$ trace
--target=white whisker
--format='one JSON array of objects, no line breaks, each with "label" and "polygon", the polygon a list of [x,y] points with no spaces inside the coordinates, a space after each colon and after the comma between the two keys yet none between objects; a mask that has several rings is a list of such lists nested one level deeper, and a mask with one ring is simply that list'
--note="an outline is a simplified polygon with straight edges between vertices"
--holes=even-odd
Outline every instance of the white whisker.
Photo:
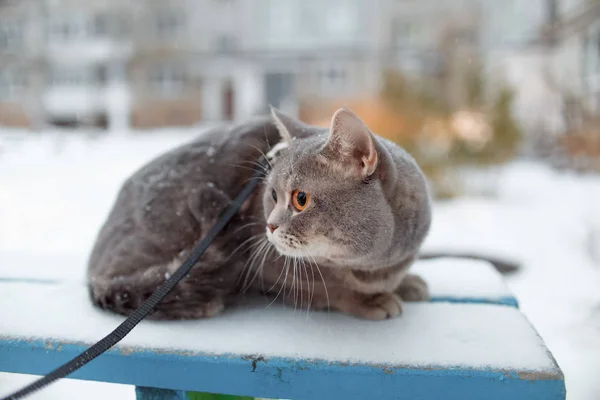
[{"label": "white whisker", "polygon": [[285,287],[286,287],[289,268],[289,262],[290,260],[288,256],[285,256],[284,266],[282,270],[282,271],[285,270],[285,275],[283,281],[283,283],[280,288],[278,292],[273,300],[267,307],[267,308],[273,304],[277,299],[281,293],[282,289],[283,290],[284,296],[284,304],[285,302]]},{"label": "white whisker", "polygon": [[297,297],[295,289],[296,289],[296,263],[297,261],[295,257],[292,257],[293,263],[292,286],[291,284],[290,294],[294,293],[293,294],[294,306],[294,314],[296,309],[297,303]]},{"label": "white whisker", "polygon": [[[229,260],[234,254],[245,245],[254,240],[260,240],[262,235],[261,233],[261,235],[257,235],[249,238],[244,241],[234,249],[232,253],[228,256],[224,262],[230,261]],[[248,249],[250,249],[254,246],[250,244]]]},{"label": "white whisker", "polygon": [[[303,259],[301,259],[303,268],[304,271],[307,279],[306,283],[307,287],[307,297],[308,295],[307,304],[307,319],[309,314],[312,303],[312,299],[314,294],[314,286],[313,284],[313,288],[311,293],[309,274],[308,276],[307,261],[307,260]],[[308,260],[309,264],[310,266],[310,262]],[[314,279],[314,274],[313,276],[313,281]]]},{"label": "white whisker", "polygon": [[302,308],[304,304],[303,301],[304,294],[303,291],[303,279],[302,274],[303,266],[303,262],[302,258],[298,258],[298,272],[300,287],[300,308]]},{"label": "white whisker", "polygon": [[[301,284],[298,274],[299,270],[299,259],[295,257],[295,269],[294,273],[296,282],[295,293],[294,291],[295,299],[295,307],[294,311],[295,313],[297,306],[298,308],[298,300],[301,300],[302,293],[300,292]],[[301,308],[301,303],[300,306]]]},{"label": "white whisker", "polygon": [[263,223],[259,222],[252,222],[245,224],[235,229],[233,233],[236,233],[243,229],[251,226],[264,225]]},{"label": "white whisker", "polygon": [[273,169],[273,164],[272,166],[271,162],[267,156],[261,149],[254,145],[250,144],[250,146],[251,146],[257,150],[264,158],[267,162],[271,169],[272,167]]},{"label": "white whisker", "polygon": [[[253,258],[252,263],[248,269],[248,273],[242,289],[243,292],[247,291],[252,285],[259,273],[264,263],[266,253],[266,249],[270,243],[265,239],[260,245],[257,249]],[[248,283],[248,280],[251,270],[255,267],[255,263],[259,258],[262,253],[263,256],[262,263],[256,268],[254,274]]]},{"label": "white whisker", "polygon": [[265,263],[267,259],[267,257],[271,249],[270,244],[266,239],[259,253],[263,253],[263,255],[261,260],[256,269],[255,273],[246,290],[250,288],[256,279],[259,275],[262,275],[263,268]]},{"label": "white whisker", "polygon": [[305,245],[303,245],[308,254],[313,261],[315,265],[323,283],[325,291],[327,303],[327,308],[329,312],[330,310],[330,302],[327,288],[325,280],[319,267],[318,264],[308,249]]},{"label": "white whisker", "polygon": [[236,168],[240,168],[248,170],[254,172],[258,169],[262,172],[266,174],[268,171],[264,169],[261,169],[261,167],[250,167],[238,164],[230,164],[229,166]]},{"label": "white whisker", "polygon": [[[271,286],[267,292],[268,293],[270,293],[276,286],[281,278],[283,274],[285,269],[285,264],[283,268],[282,267],[280,273],[275,283]],[[280,253],[278,259],[282,256],[281,255]]]},{"label": "white whisker", "polygon": [[242,270],[242,273],[238,279],[238,283],[241,278],[244,277],[244,283],[242,287],[242,292],[247,287],[247,283],[254,261],[258,256],[260,250],[264,244],[266,237],[262,236],[258,242],[251,245],[249,249],[254,249],[245,264]]}]

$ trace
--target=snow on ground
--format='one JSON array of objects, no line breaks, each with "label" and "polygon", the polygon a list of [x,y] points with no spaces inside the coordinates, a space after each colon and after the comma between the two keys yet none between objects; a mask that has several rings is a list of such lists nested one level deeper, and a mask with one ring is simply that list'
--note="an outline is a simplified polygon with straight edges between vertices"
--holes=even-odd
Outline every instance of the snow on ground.
[{"label": "snow on ground", "polygon": [[[473,250],[500,255],[506,254],[521,261],[526,269],[507,281],[520,302],[521,308],[542,336],[565,373],[569,399],[600,399],[600,383],[594,373],[600,369],[600,212],[600,177],[560,173],[532,163],[518,162],[494,171],[469,172],[465,175],[470,186],[475,189],[486,188],[484,195],[474,190],[459,199],[435,204],[433,227],[425,248]],[[93,137],[88,135],[47,133],[34,136],[25,133],[0,136],[0,276],[22,276],[83,281],[87,256],[97,231],[113,201],[123,179],[150,158],[194,136],[196,132],[169,130],[164,132]],[[126,386],[66,380],[36,395],[32,399],[76,399],[84,389],[88,399],[132,399],[134,390]],[[0,373],[0,388],[16,388],[32,378]]]},{"label": "snow on ground", "polygon": [[446,203],[436,205],[433,228],[426,245],[437,248],[474,249],[513,256],[521,261],[525,268],[522,273],[508,279],[509,286],[519,300],[521,308],[546,342],[565,374],[569,399],[600,399],[600,382],[597,378],[600,360],[600,177],[555,172],[543,166],[526,163],[516,163],[493,173],[476,174],[478,179],[493,180],[498,194],[497,198],[466,197]]}]

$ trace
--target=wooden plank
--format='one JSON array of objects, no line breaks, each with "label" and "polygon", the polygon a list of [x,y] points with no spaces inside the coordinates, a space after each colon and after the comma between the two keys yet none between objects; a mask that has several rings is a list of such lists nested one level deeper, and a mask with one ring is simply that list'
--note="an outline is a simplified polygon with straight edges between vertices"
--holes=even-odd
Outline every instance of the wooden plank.
[{"label": "wooden plank", "polygon": [[[336,363],[320,360],[303,361],[295,359],[249,357],[189,355],[151,351],[137,351],[128,356],[114,351],[94,361],[72,377],[81,379],[199,391],[278,398],[305,399],[325,398],[334,399],[364,399],[368,398],[387,399],[459,399],[472,398],[530,400],[561,400],[565,398],[564,380],[558,372],[542,372],[493,369],[470,369],[458,366],[423,367],[400,365],[377,365]],[[84,346],[61,344],[55,342],[9,343],[3,342],[0,346],[0,369],[15,372],[44,373],[82,351]],[[24,362],[14,362],[15,358],[21,358]],[[48,349],[55,344],[59,345],[56,349]]]},{"label": "wooden plank", "polygon": [[[344,399],[440,399],[484,398],[489,399],[565,399],[565,392],[562,374],[538,335],[517,308],[485,304],[451,304],[433,303],[407,304],[402,318],[376,322],[360,320],[336,313],[295,311],[263,302],[230,310],[220,317],[204,321],[143,322],[120,345],[74,374],[74,378],[130,384],[138,386],[274,398],[309,399],[319,398]],[[0,307],[0,371],[43,374],[83,351],[87,346],[115,327],[122,318],[91,308],[85,291],[75,286],[66,291],[62,285],[0,283],[0,298],[8,299],[23,308]]]}]

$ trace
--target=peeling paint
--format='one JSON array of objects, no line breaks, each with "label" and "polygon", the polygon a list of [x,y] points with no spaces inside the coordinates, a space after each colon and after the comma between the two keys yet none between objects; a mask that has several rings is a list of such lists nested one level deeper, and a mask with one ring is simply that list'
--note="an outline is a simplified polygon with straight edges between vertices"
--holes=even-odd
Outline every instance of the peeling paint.
[{"label": "peeling paint", "polygon": [[517,372],[519,379],[532,381],[543,380],[563,380],[562,374],[550,371],[524,371],[520,372]]},{"label": "peeling paint", "polygon": [[275,375],[276,379],[280,382],[285,383],[290,383],[289,381],[285,381],[283,378],[284,369],[280,367],[277,367],[277,372]]},{"label": "peeling paint", "polygon": [[123,347],[119,348],[120,355],[126,356],[132,354],[135,350],[132,348]]},{"label": "peeling paint", "polygon": [[262,362],[266,363],[267,361],[267,359],[265,357],[261,356],[241,356],[242,359],[251,361],[252,369],[251,373],[252,372],[255,372],[257,367],[258,362]]}]

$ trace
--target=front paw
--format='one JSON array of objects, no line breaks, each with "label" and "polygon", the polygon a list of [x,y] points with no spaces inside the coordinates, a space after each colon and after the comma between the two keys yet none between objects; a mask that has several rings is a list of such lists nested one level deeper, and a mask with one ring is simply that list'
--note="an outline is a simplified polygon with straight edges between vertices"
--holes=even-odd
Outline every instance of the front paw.
[{"label": "front paw", "polygon": [[364,316],[366,318],[374,320],[379,320],[391,318],[399,316],[402,312],[402,303],[400,297],[393,293],[384,293],[373,296],[364,303],[368,307]]},{"label": "front paw", "polygon": [[397,317],[402,313],[402,303],[400,297],[393,293],[380,293],[382,294],[370,295],[361,294],[356,296],[350,304],[346,304],[342,311],[364,319],[375,320],[382,320]]},{"label": "front paw", "polygon": [[428,286],[427,284],[420,276],[412,274],[407,274],[402,281],[400,285],[395,292],[400,296],[402,300],[411,302],[414,301],[428,301],[430,297]]}]

